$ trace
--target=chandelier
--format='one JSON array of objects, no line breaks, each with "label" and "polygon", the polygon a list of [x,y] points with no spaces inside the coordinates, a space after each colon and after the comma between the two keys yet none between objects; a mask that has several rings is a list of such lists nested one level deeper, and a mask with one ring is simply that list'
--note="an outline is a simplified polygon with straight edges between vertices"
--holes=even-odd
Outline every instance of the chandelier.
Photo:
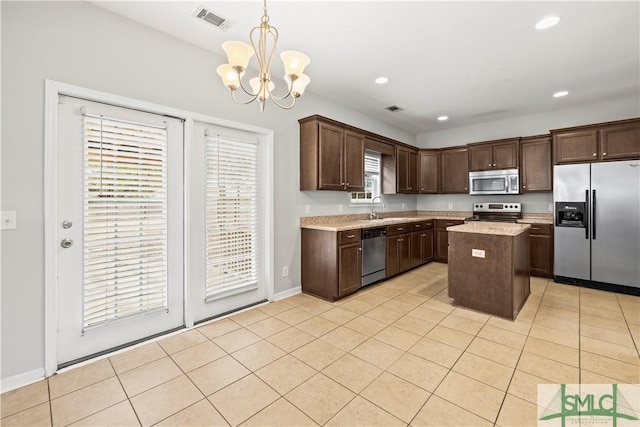
[{"label": "chandelier", "polygon": [[[295,105],[296,99],[302,95],[311,78],[302,73],[310,61],[309,57],[300,52],[290,50],[282,52],[280,56],[284,64],[285,72],[284,79],[288,86],[288,92],[282,96],[275,96],[272,91],[276,85],[271,81],[270,70],[272,61],[275,54],[278,40],[278,30],[269,24],[269,18],[267,11],[266,0],[264,0],[263,7],[264,12],[259,26],[253,28],[250,33],[251,45],[240,41],[227,41],[221,45],[227,55],[228,63],[218,67],[217,71],[226,87],[231,91],[232,99],[239,104],[249,104],[257,99],[260,104],[260,110],[264,112],[264,104],[267,99],[271,99],[278,107],[285,109],[290,109]],[[250,60],[255,53],[258,64],[258,76],[250,79],[249,84],[252,90],[248,90],[242,80]],[[245,100],[236,99],[236,91],[239,87],[250,97]]]}]

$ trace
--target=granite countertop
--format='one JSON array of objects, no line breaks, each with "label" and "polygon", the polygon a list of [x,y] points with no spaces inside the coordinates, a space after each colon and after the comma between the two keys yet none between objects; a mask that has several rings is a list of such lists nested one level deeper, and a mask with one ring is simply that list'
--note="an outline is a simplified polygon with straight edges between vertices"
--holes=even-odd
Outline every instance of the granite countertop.
[{"label": "granite countertop", "polygon": [[300,217],[300,227],[303,228],[330,231],[341,231],[355,229],[359,229],[422,221],[438,219],[453,220],[463,220],[471,215],[471,212],[462,212],[458,211],[450,212],[446,211],[442,212],[436,211],[412,211],[410,212],[403,211],[399,212],[390,212],[380,213],[383,218],[375,220],[368,220],[368,214],[338,215],[310,217]]},{"label": "granite countertop", "polygon": [[532,227],[528,224],[518,224],[510,223],[488,222],[476,221],[467,224],[447,227],[446,231],[453,232],[457,232],[481,234],[501,235],[508,236],[515,236],[520,234]]},{"label": "granite countertop", "polygon": [[[360,229],[381,226],[438,219],[449,220],[463,220],[473,215],[471,211],[399,211],[397,212],[385,212],[380,214],[383,218],[376,220],[368,220],[368,214],[335,215],[306,217],[300,217],[300,227],[303,228],[330,231],[341,231],[353,229]],[[553,224],[553,214],[533,213],[531,214],[523,214],[523,218],[517,221],[521,224]]]}]

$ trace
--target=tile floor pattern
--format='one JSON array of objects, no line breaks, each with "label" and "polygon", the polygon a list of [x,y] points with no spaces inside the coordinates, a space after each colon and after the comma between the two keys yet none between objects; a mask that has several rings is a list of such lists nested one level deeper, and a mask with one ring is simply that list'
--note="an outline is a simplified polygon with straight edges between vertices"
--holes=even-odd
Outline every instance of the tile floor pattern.
[{"label": "tile floor pattern", "polygon": [[640,383],[640,298],[562,285],[539,278],[531,278],[532,294],[515,322],[452,306],[446,290],[447,264],[432,263],[333,304],[302,294],[231,316],[59,374],[40,382],[2,395],[2,426],[25,425],[128,426],[136,425],[183,426],[313,426],[317,425],[392,426],[536,426],[536,387],[538,383]]}]

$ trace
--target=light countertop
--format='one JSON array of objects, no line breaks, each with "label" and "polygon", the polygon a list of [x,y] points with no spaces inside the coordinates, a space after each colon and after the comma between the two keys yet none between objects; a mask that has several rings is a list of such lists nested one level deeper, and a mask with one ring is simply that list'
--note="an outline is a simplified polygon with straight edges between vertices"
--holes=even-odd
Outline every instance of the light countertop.
[{"label": "light countertop", "polygon": [[532,227],[528,224],[518,224],[510,223],[488,222],[476,221],[466,224],[447,227],[447,232],[459,232],[466,233],[485,234],[511,236],[517,236]]},{"label": "light countertop", "polygon": [[[368,220],[368,214],[334,215],[306,217],[300,217],[300,227],[302,228],[329,231],[341,231],[374,227],[439,219],[442,220],[457,220],[462,221],[466,218],[471,216],[473,212],[457,211],[400,211],[398,212],[383,212],[379,214],[384,218],[377,220]],[[531,214],[523,214],[523,218],[517,221],[520,224],[553,224],[552,214],[544,214],[535,213]]]}]

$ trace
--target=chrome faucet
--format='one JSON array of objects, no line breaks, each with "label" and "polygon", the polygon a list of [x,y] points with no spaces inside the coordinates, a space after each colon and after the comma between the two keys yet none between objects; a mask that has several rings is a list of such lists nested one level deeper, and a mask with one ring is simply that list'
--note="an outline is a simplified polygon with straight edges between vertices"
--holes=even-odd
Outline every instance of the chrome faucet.
[{"label": "chrome faucet", "polygon": [[375,200],[379,198],[381,202],[383,210],[385,207],[384,201],[381,196],[376,196],[372,198],[371,203],[369,218],[370,220],[377,219],[378,219],[378,213],[374,211],[374,204]]}]

